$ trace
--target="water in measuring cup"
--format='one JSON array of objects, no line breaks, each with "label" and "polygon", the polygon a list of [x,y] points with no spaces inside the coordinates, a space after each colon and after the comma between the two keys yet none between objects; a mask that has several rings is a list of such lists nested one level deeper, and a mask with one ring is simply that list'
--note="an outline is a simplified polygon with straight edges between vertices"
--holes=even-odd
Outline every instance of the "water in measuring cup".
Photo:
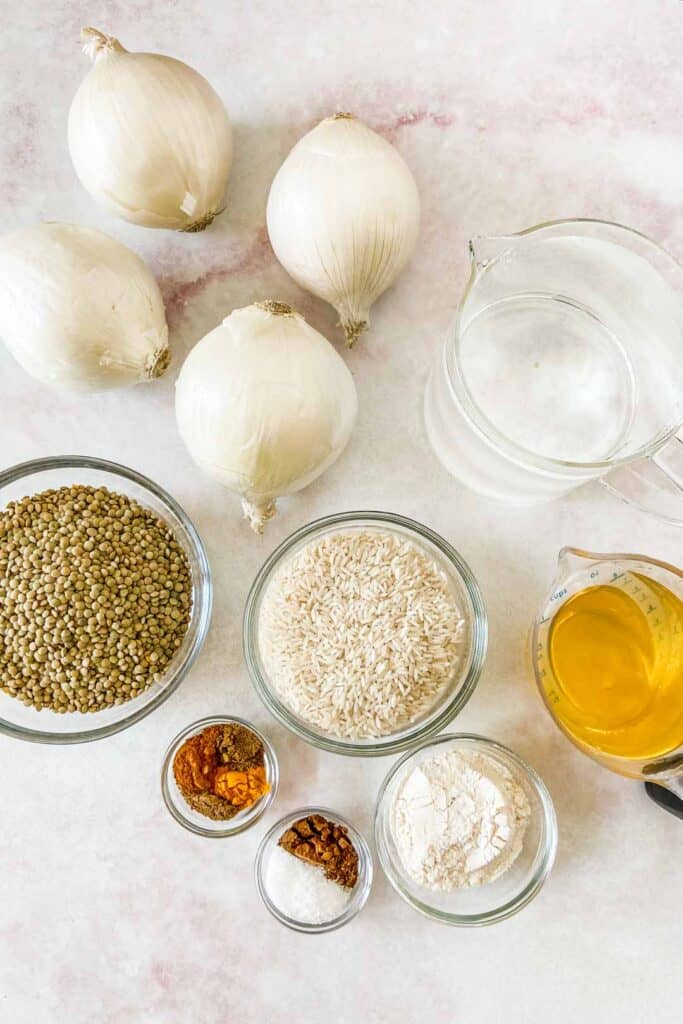
[{"label": "water in measuring cup", "polygon": [[636,405],[636,386],[633,368],[619,339],[588,309],[577,302],[544,293],[527,292],[506,297],[487,305],[470,320],[461,337],[462,367],[466,385],[477,406],[492,425],[509,440],[536,455],[574,462],[600,461],[615,455],[626,441],[633,421]]}]

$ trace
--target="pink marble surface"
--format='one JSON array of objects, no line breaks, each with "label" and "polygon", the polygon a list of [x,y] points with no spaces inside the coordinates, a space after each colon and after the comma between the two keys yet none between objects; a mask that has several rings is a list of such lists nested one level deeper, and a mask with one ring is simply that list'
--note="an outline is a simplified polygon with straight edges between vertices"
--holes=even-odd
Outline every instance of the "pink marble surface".
[{"label": "pink marble surface", "polygon": [[[568,541],[599,550],[639,550],[681,562],[682,536],[589,488],[560,504],[524,512],[495,507],[461,491],[430,454],[421,419],[422,389],[431,358],[451,318],[466,276],[466,241],[472,233],[507,232],[553,217],[594,216],[628,223],[683,254],[680,177],[683,5],[672,0],[448,0],[389,2],[126,0],[11,4],[2,0],[0,177],[4,228],[52,217],[99,226],[147,257],[164,287],[175,358],[171,373],[151,387],[94,398],[64,396],[41,389],[0,350],[0,464],[74,450],[114,458],[153,476],[186,506],[206,540],[216,580],[215,616],[206,647],[192,674],[164,708],[125,734],[97,744],[59,750],[0,739],[0,1020],[9,1024],[138,1024],[327,1022],[456,1021],[650,1023],[680,1020],[681,823],[655,810],[638,786],[609,775],[576,753],[550,725],[529,682],[524,645],[531,617],[552,576],[557,549]],[[555,873],[538,899],[515,919],[485,931],[446,930],[418,917],[394,895],[380,873],[363,916],[338,933],[316,939],[288,933],[261,908],[252,879],[252,861],[264,825],[305,801],[331,803],[369,833],[375,793],[391,759],[360,763],[315,752],[276,726],[251,690],[240,653],[240,617],[248,587],[263,558],[288,532],[314,516],[355,506],[388,508],[428,522],[460,549],[481,581],[491,620],[491,647],[484,676],[457,727],[490,735],[514,747],[542,773],[556,802],[562,837]],[[339,108],[354,110],[398,146],[414,170],[423,199],[423,225],[416,256],[396,287],[376,306],[371,333],[348,358],[359,388],[361,419],[346,455],[321,481],[287,502],[261,542],[247,533],[231,497],[200,477],[178,440],[172,414],[173,381],[185,351],[232,308],[272,296],[291,301],[338,343],[332,311],[297,289],[273,258],[263,224],[268,183],[293,142],[322,116]],[[74,179],[66,148],[65,113],[86,66],[76,38],[84,20],[120,37],[127,47],[170,52],[200,69],[223,96],[235,125],[236,157],[227,214],[205,235],[180,236],[130,227],[100,212]],[[281,756],[283,788],[266,821],[237,839],[212,843],[185,833],[165,814],[157,774],[167,741],[189,721],[221,710],[245,715],[266,729]]]}]

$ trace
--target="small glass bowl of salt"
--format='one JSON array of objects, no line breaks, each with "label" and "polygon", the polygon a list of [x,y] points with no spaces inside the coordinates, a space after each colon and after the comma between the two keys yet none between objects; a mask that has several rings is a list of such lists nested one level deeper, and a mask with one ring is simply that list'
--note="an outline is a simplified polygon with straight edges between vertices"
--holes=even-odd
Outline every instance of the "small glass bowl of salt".
[{"label": "small glass bowl of salt", "polygon": [[[294,811],[281,819],[266,833],[258,849],[255,862],[255,877],[258,890],[264,905],[279,922],[298,932],[318,934],[338,929],[353,919],[366,903],[372,885],[373,865],[369,848],[364,838],[350,823],[335,811],[318,807],[306,807]],[[298,821],[317,815],[343,828],[358,857],[358,871],[356,883],[350,889],[326,877],[324,869],[301,859],[279,845],[281,837]]]}]

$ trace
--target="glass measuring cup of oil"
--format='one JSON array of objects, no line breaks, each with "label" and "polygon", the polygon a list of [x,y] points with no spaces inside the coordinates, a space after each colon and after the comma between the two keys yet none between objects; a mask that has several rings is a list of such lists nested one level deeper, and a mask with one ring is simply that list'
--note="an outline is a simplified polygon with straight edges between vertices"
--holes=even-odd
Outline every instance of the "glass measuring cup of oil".
[{"label": "glass measuring cup of oil", "polygon": [[591,553],[567,547],[560,552],[557,576],[534,624],[532,644],[532,656],[538,688],[553,719],[577,747],[610,769],[630,777],[656,782],[683,798],[683,571],[666,563],[637,555]]},{"label": "glass measuring cup of oil", "polygon": [[683,524],[683,433],[683,353],[683,266],[653,241],[625,226],[593,220],[569,220],[545,223],[510,236],[474,238],[470,243],[471,273],[453,326],[433,366],[425,398],[425,420],[432,447],[448,471],[469,488],[495,500],[521,505],[550,500],[596,478],[621,497],[661,517]]}]

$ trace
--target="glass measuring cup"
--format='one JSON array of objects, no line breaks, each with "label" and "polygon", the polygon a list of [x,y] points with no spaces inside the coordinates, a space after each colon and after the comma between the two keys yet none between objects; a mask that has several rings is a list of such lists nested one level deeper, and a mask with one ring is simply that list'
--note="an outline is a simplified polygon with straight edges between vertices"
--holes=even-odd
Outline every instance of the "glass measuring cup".
[{"label": "glass measuring cup", "polygon": [[[537,684],[547,709],[558,726],[579,749],[612,771],[646,782],[649,794],[657,802],[683,818],[683,663],[680,659],[683,638],[680,619],[662,599],[662,592],[683,600],[683,571],[664,562],[638,555],[592,553],[565,546],[559,554],[557,575],[534,623],[531,644],[531,655]],[[655,652],[668,644],[667,653],[671,656],[666,668],[677,665],[676,671],[667,671],[667,680],[679,715],[675,718],[668,715],[662,727],[656,724],[655,714],[661,715],[662,705],[656,710],[658,680],[653,678],[650,690],[617,710],[617,696],[596,676],[591,676],[585,653],[576,648],[571,649],[572,656],[583,659],[587,679],[586,693],[598,692],[601,701],[610,702],[610,728],[592,721],[588,704],[565,690],[556,670],[551,642],[551,631],[558,612],[576,595],[598,587],[609,587],[631,599],[630,603],[645,626]],[[634,738],[641,747],[641,753],[625,756],[623,752],[634,744]],[[643,738],[643,726],[647,731],[647,750]],[[652,580],[664,590],[648,585]]]},{"label": "glass measuring cup", "polygon": [[511,236],[474,238],[470,243],[471,273],[453,328],[439,353],[427,386],[424,415],[431,444],[445,467],[466,486],[492,499],[523,505],[554,499],[595,478],[624,499],[671,522],[683,523],[683,418],[683,267],[652,240],[629,228],[595,219],[548,222]]}]

